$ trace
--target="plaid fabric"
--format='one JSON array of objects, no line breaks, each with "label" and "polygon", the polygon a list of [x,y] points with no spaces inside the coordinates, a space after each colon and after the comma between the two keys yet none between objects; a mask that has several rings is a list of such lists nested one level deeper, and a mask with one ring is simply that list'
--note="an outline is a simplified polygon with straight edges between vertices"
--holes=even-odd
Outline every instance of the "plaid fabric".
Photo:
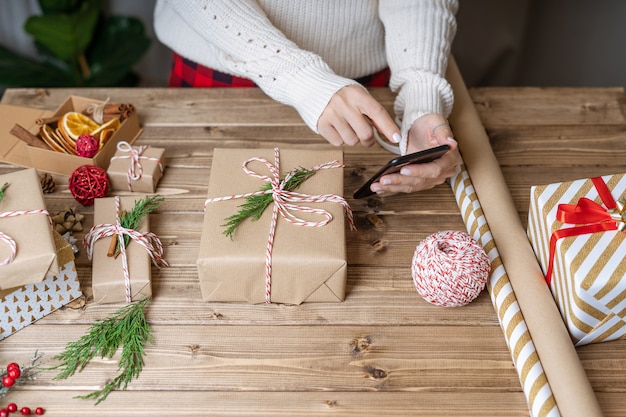
[{"label": "plaid fabric", "polygon": [[[248,79],[230,75],[205,67],[174,53],[173,63],[169,79],[169,87],[194,87],[198,88],[225,87],[232,87],[236,88],[247,87],[256,87],[255,83]],[[373,87],[381,87],[388,86],[390,75],[390,70],[386,67],[383,71],[367,76],[355,80],[364,86]]]}]

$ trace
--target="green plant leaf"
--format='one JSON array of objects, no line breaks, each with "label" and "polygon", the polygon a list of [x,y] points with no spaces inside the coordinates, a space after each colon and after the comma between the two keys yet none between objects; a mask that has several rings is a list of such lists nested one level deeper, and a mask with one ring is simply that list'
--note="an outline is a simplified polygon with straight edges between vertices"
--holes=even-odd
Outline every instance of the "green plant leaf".
[{"label": "green plant leaf", "polygon": [[88,51],[87,60],[90,64],[91,76],[87,84],[91,86],[111,86],[118,85],[128,75],[132,68],[141,58],[149,48],[151,41],[146,35],[143,23],[138,19],[133,17],[111,16],[104,21],[102,26],[98,28],[94,38],[93,47]]},{"label": "green plant leaf", "polygon": [[85,0],[78,10],[71,13],[64,13],[46,14],[38,16],[31,16],[26,22],[24,27],[25,31],[33,36],[35,40],[43,45],[51,51],[59,58],[69,63],[75,63],[91,42],[100,14],[100,0]]},{"label": "green plant leaf", "polygon": [[7,87],[56,87],[73,86],[73,80],[72,72],[67,68],[65,69],[46,63],[39,62],[19,55],[1,46],[0,47],[0,85]]}]

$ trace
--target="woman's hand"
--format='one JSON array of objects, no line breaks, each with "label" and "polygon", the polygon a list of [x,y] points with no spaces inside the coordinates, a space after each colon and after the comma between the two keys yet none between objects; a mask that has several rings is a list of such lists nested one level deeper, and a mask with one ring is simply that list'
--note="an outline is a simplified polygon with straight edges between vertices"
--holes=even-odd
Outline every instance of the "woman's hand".
[{"label": "woman's hand", "polygon": [[371,190],[379,194],[383,193],[400,192],[408,193],[432,188],[442,183],[454,174],[456,166],[462,162],[457,143],[453,138],[453,133],[444,117],[437,114],[427,114],[416,120],[408,133],[407,153],[411,153],[445,144],[452,148],[440,158],[432,162],[421,164],[413,164],[404,166],[399,173],[391,174],[381,177],[380,181],[371,185]]},{"label": "woman's hand", "polygon": [[372,146],[375,142],[372,123],[379,132],[397,144],[400,140],[400,132],[394,121],[382,105],[372,97],[366,89],[359,85],[350,85],[344,87],[334,94],[318,121],[318,131],[331,145],[340,146],[344,144],[352,146],[359,144],[366,146]]}]

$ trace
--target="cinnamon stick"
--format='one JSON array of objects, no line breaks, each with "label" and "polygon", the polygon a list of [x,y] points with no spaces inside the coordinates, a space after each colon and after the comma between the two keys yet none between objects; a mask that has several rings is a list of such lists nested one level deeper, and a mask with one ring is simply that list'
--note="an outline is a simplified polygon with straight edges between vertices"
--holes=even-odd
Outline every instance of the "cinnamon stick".
[{"label": "cinnamon stick", "polygon": [[22,126],[16,123],[12,129],[10,130],[10,134],[18,138],[28,144],[28,145],[37,147],[42,149],[51,150],[51,148],[42,140],[38,137],[34,135]]},{"label": "cinnamon stick", "polygon": [[111,236],[110,244],[107,252],[107,256],[110,257],[114,257],[115,255],[118,240],[118,236],[119,235],[115,234]]},{"label": "cinnamon stick", "polygon": [[40,126],[46,124],[52,124],[57,123],[60,119],[60,117],[56,116],[58,117],[39,118],[35,120],[36,124]]}]

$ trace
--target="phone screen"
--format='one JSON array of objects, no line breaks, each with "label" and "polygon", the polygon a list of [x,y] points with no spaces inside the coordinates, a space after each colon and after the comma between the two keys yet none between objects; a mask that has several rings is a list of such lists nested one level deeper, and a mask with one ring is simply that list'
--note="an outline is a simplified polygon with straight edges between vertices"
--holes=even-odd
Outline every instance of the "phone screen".
[{"label": "phone screen", "polygon": [[355,192],[353,197],[356,199],[368,197],[375,194],[375,193],[370,190],[370,186],[382,176],[392,173],[399,172],[402,167],[411,164],[432,162],[440,157],[450,149],[450,145],[441,145],[436,147],[398,157],[393,159],[388,162],[364,184]]}]

